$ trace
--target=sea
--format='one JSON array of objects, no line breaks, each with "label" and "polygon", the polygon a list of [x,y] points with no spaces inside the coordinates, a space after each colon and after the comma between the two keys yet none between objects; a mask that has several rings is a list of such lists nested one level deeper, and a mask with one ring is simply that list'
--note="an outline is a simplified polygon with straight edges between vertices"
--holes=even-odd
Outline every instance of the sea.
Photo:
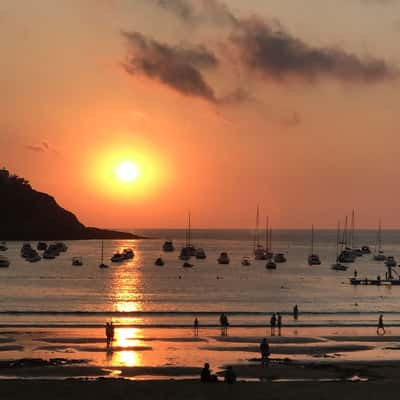
[{"label": "sea", "polygon": [[[194,229],[191,233],[192,244],[205,249],[208,257],[204,260],[192,260],[193,268],[182,268],[182,261],[178,259],[179,251],[185,242],[186,230],[134,230],[147,239],[133,240],[104,240],[104,260],[111,266],[107,269],[99,269],[101,246],[100,240],[67,241],[68,250],[55,259],[29,263],[20,256],[21,242],[7,242],[8,250],[2,254],[9,258],[11,267],[0,269],[0,327],[35,327],[46,326],[101,327],[107,319],[120,326],[176,328],[192,326],[194,318],[198,317],[203,326],[218,326],[220,313],[227,313],[231,325],[243,328],[265,326],[272,312],[281,312],[286,323],[304,326],[373,326],[381,312],[385,314],[385,322],[400,327],[400,286],[351,286],[350,280],[356,270],[360,278],[385,277],[386,268],[383,263],[374,261],[371,254],[360,257],[345,271],[335,271],[330,268],[336,257],[336,230],[315,230],[314,252],[319,254],[322,262],[320,266],[308,266],[307,260],[311,244],[311,230],[274,230],[272,240],[272,251],[285,253],[288,262],[277,265],[277,270],[266,270],[264,261],[253,260],[250,266],[241,266],[241,257],[252,256],[254,232],[250,230]],[[382,241],[385,254],[400,258],[400,231],[382,231]],[[373,252],[377,237],[376,231],[358,229],[355,233],[354,245],[360,247],[368,244]],[[120,264],[111,263],[110,256],[126,248],[132,248],[135,253],[134,258]],[[227,252],[231,260],[230,265],[219,265],[216,260],[221,252]],[[163,253],[162,246],[166,239],[173,241],[176,249],[173,253]],[[299,309],[302,321],[296,322],[290,317],[295,303]],[[71,259],[76,256],[82,257],[83,266],[72,266]],[[153,264],[161,254],[166,264],[161,267]]]}]

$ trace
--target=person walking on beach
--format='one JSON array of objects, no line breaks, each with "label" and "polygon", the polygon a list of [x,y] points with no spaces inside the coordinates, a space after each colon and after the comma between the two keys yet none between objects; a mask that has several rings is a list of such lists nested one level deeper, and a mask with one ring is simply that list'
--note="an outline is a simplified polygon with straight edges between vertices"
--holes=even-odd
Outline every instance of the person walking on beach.
[{"label": "person walking on beach", "polygon": [[105,326],[105,331],[107,347],[109,347],[111,342],[111,327],[109,322],[107,322]]},{"label": "person walking on beach", "polygon": [[196,336],[197,338],[199,331],[199,322],[197,316],[194,321],[194,336]]},{"label": "person walking on beach", "polygon": [[261,362],[261,363],[263,367],[268,364],[269,360],[270,352],[270,347],[265,337],[261,342],[260,344]]},{"label": "person walking on beach", "polygon": [[110,327],[110,341],[113,342],[114,340],[115,332],[115,328],[112,321],[109,325]]},{"label": "person walking on beach", "polygon": [[278,335],[281,336],[282,321],[282,317],[280,313],[278,311],[277,316],[277,321],[278,331]]},{"label": "person walking on beach", "polygon": [[270,320],[271,336],[274,336],[275,334],[276,319],[276,315],[277,314],[273,313]]},{"label": "person walking on beach", "polygon": [[378,320],[377,333],[379,335],[381,331],[383,335],[386,333],[384,326],[383,320],[383,316],[381,313]]},{"label": "person walking on beach", "polygon": [[298,305],[296,304],[293,309],[293,317],[296,321],[298,318],[299,311],[298,309]]}]

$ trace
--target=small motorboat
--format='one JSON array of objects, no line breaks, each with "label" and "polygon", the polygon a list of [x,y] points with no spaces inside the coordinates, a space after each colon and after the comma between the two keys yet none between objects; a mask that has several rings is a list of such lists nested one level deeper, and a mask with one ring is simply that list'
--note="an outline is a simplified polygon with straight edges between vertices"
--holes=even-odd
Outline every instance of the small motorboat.
[{"label": "small motorboat", "polygon": [[26,260],[32,263],[37,262],[41,260],[41,256],[34,250],[26,257],[25,258]]},{"label": "small motorboat", "polygon": [[202,248],[197,248],[195,254],[196,259],[206,259],[207,257],[207,256],[204,249]]},{"label": "small motorboat", "polygon": [[225,265],[230,263],[230,259],[227,253],[226,252],[222,252],[218,258],[217,260],[218,264],[223,264]]},{"label": "small motorboat", "polygon": [[124,249],[122,255],[123,253],[124,258],[126,259],[130,259],[134,258],[134,254],[135,255],[132,249],[128,248],[129,249]]},{"label": "small motorboat", "polygon": [[99,264],[99,268],[104,269],[108,268],[110,267],[106,264],[104,263],[100,263],[102,264]]},{"label": "small motorboat", "polygon": [[338,262],[337,262],[333,264],[332,264],[331,268],[332,270],[341,271],[346,271],[348,268],[349,267]]},{"label": "small motorboat", "polygon": [[241,265],[246,266],[250,266],[251,264],[250,257],[243,257],[241,261]]},{"label": "small motorboat", "polygon": [[193,268],[194,266],[194,265],[188,262],[186,262],[182,264],[183,268]]},{"label": "small motorboat", "polygon": [[362,282],[362,280],[357,278],[350,278],[350,284],[353,285],[360,285]]},{"label": "small motorboat", "polygon": [[72,260],[72,265],[75,266],[81,266],[83,265],[83,261],[81,257],[73,257]]},{"label": "small motorboat", "polygon": [[43,259],[54,259],[56,258],[56,254],[48,248],[45,252],[44,250],[43,257],[42,255]]},{"label": "small motorboat", "polygon": [[308,265],[312,266],[315,265],[321,265],[321,261],[318,255],[316,254],[310,254],[308,257]]},{"label": "small motorboat", "polygon": [[267,262],[265,267],[267,268],[265,269],[273,270],[277,269],[277,266],[275,261],[271,260]]},{"label": "small motorboat", "polygon": [[380,251],[373,256],[374,261],[384,261],[386,260],[386,256],[384,254],[382,250]]},{"label": "small motorboat", "polygon": [[158,266],[164,266],[165,264],[164,260],[160,257],[158,257],[155,262],[155,265]]},{"label": "small motorboat", "polygon": [[386,266],[389,267],[396,267],[397,265],[397,263],[394,257],[392,256],[387,256],[385,263]]},{"label": "small motorboat", "polygon": [[361,252],[364,254],[370,254],[371,252],[370,248],[368,247],[370,246],[362,246],[361,248]]},{"label": "small motorboat", "polygon": [[114,254],[111,258],[111,262],[116,263],[120,263],[126,260],[125,255],[121,253],[118,252]]},{"label": "small motorboat", "polygon": [[172,241],[165,241],[162,248],[164,252],[173,252],[175,249]]},{"label": "small motorboat", "polygon": [[277,253],[276,255],[275,253],[274,259],[275,263],[283,263],[287,262],[287,260],[284,254],[282,253]]},{"label": "small motorboat", "polygon": [[353,263],[356,257],[352,250],[348,249],[345,249],[338,255],[337,260],[338,262],[349,263]]},{"label": "small motorboat", "polygon": [[9,267],[10,263],[8,259],[9,258],[3,257],[5,256],[0,256],[0,268],[5,268]]},{"label": "small motorboat", "polygon": [[40,251],[46,251],[48,246],[46,242],[38,242],[37,246],[37,250]]}]

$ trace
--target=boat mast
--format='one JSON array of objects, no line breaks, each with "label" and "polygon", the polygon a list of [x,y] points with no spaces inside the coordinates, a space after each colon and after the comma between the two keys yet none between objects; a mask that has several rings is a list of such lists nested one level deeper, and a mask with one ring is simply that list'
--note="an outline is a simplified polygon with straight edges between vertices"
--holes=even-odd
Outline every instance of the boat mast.
[{"label": "boat mast", "polygon": [[379,219],[378,237],[378,253],[381,253],[382,250],[381,249],[382,244],[381,241],[381,219]]},{"label": "boat mast", "polygon": [[338,220],[337,229],[337,235],[336,252],[336,262],[338,262],[339,252],[340,233],[340,220]]},{"label": "boat mast", "polygon": [[314,253],[314,225],[312,225],[311,234],[311,255],[315,254]]},{"label": "boat mast", "polygon": [[259,246],[259,206],[257,203],[256,221],[256,225],[255,229],[254,238],[253,250],[255,251]]},{"label": "boat mast", "polygon": [[349,243],[349,247],[353,249],[354,247],[354,242],[355,224],[355,211],[353,208],[352,212],[351,223],[351,229]]},{"label": "boat mast", "polygon": [[269,249],[272,254],[272,226],[269,230]]},{"label": "boat mast", "polygon": [[347,242],[348,238],[347,229],[348,220],[348,216],[346,216],[345,219],[345,221],[343,233],[342,245],[346,248],[348,243]]},{"label": "boat mast", "polygon": [[188,241],[187,246],[188,246],[192,245],[190,244],[191,240],[191,213],[189,210],[188,219]]},{"label": "boat mast", "polygon": [[269,220],[269,216],[266,217],[266,222],[265,239],[265,250],[268,254],[269,250]]}]

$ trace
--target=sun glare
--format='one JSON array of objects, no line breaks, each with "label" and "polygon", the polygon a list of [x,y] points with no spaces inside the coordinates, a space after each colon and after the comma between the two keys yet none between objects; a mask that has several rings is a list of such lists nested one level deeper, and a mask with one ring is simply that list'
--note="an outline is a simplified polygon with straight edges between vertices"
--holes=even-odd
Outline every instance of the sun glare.
[{"label": "sun glare", "polygon": [[116,174],[119,180],[126,183],[130,183],[135,181],[139,176],[140,172],[138,166],[132,162],[128,161],[123,161],[125,162],[120,163],[117,168],[116,170]]}]

